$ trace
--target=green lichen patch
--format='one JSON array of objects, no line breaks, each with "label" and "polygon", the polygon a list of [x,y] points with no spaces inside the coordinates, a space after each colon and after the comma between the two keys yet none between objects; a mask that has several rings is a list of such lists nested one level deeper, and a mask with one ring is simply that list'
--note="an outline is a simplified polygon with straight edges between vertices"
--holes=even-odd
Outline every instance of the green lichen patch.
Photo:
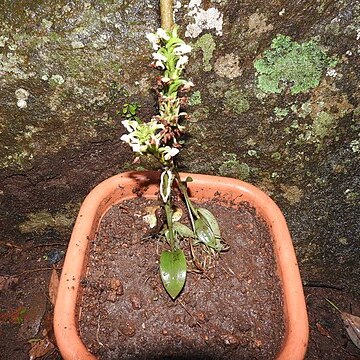
[{"label": "green lichen patch", "polygon": [[281,189],[283,192],[283,197],[292,205],[293,205],[300,202],[302,198],[303,194],[303,192],[298,186],[294,185],[292,186],[281,184]]},{"label": "green lichen patch", "polygon": [[213,53],[216,48],[216,44],[211,34],[207,33],[200,37],[193,46],[194,49],[201,49],[203,54],[203,68],[205,72],[208,72],[212,70],[212,66],[210,62],[213,56]]},{"label": "green lichen patch", "polygon": [[200,105],[202,101],[201,94],[199,90],[197,90],[190,96],[188,102],[190,106]]},{"label": "green lichen patch", "polygon": [[257,72],[257,86],[266,93],[280,93],[290,86],[290,90],[292,94],[303,93],[319,85],[324,69],[336,67],[337,59],[328,56],[316,41],[312,40],[302,43],[295,42],[288,36],[280,34],[273,40],[269,49],[265,51],[262,58],[255,61],[254,66]]},{"label": "green lichen patch", "polygon": [[314,137],[320,140],[321,140],[329,134],[330,134],[332,130],[336,127],[337,123],[335,118],[330,114],[326,112],[320,112],[313,122],[312,126],[312,130]]},{"label": "green lichen patch", "polygon": [[19,225],[19,229],[21,233],[25,234],[30,233],[42,233],[48,229],[53,228],[60,232],[65,230],[73,226],[80,204],[72,203],[65,204],[63,209],[53,214],[48,211],[44,210],[34,213],[27,214],[28,219]]},{"label": "green lichen patch", "polygon": [[237,158],[236,154],[230,153],[224,153],[224,156],[228,157],[228,161],[227,159],[219,168],[219,171],[220,175],[225,176],[232,177],[240,179],[245,180],[250,176],[250,168],[247,163],[240,162]]},{"label": "green lichen patch", "polygon": [[301,118],[306,118],[312,112],[311,103],[308,101],[300,105],[299,107],[295,104],[294,103],[291,107],[292,112],[294,113]]},{"label": "green lichen patch", "polygon": [[225,104],[226,108],[238,115],[243,113],[249,110],[250,108],[250,104],[245,94],[240,91],[240,90],[232,88],[232,89],[227,90],[224,95],[225,99]]},{"label": "green lichen patch", "polygon": [[277,118],[282,119],[288,115],[289,111],[288,109],[284,108],[275,107],[274,109],[274,113]]},{"label": "green lichen patch", "polygon": [[208,118],[210,112],[209,108],[203,107],[202,107],[197,110],[191,113],[190,118],[190,122],[194,123],[205,120]]}]

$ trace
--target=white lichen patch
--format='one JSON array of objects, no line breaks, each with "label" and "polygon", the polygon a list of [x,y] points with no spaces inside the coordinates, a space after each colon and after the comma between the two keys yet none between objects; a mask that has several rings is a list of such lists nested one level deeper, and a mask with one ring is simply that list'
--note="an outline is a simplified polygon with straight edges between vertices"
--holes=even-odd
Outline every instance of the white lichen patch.
[{"label": "white lichen patch", "polygon": [[335,69],[328,69],[326,73],[326,75],[330,77],[334,77],[334,79],[337,75],[337,73]]},{"label": "white lichen patch", "polygon": [[9,39],[9,38],[3,35],[1,36],[0,37],[0,47],[5,47],[6,43]]},{"label": "white lichen patch", "polygon": [[224,77],[231,79],[238,77],[242,74],[242,71],[239,65],[239,57],[232,53],[231,54],[227,54],[224,56],[218,58],[214,66],[215,71],[219,76]]},{"label": "white lichen patch", "polygon": [[267,24],[267,19],[264,14],[254,13],[249,17],[248,24],[249,30],[251,35],[257,37],[264,33],[268,32],[274,29],[272,24]]},{"label": "white lichen patch", "polygon": [[22,88],[20,88],[15,91],[15,96],[17,100],[17,106],[22,109],[27,107],[27,100],[30,94],[28,91]]},{"label": "white lichen patch", "polygon": [[61,85],[65,82],[64,78],[60,75],[56,74],[51,76],[50,81],[53,85]]},{"label": "white lichen patch", "polygon": [[351,140],[350,146],[351,150],[355,153],[360,153],[360,141],[358,140],[353,140],[352,142]]},{"label": "white lichen patch", "polygon": [[222,35],[223,21],[223,15],[217,8],[211,7],[205,10],[201,7],[201,0],[190,0],[188,7],[189,11],[188,16],[192,18],[193,22],[187,25],[186,29],[185,36],[195,38],[201,34],[203,30],[209,30],[214,29],[217,35]]},{"label": "white lichen patch", "polygon": [[179,0],[175,0],[177,1],[174,1],[173,10],[173,20],[176,24],[176,13],[180,10],[182,5],[180,1]]},{"label": "white lichen patch", "polygon": [[71,42],[71,47],[74,49],[80,49],[85,47],[85,45],[83,44],[84,43],[78,40],[75,40]]}]

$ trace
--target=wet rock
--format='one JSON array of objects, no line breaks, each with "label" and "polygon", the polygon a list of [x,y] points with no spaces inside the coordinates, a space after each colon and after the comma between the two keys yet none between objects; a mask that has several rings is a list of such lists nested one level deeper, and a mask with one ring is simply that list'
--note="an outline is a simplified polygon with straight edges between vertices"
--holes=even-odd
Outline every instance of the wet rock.
[{"label": "wet rock", "polygon": [[49,264],[49,265],[53,265],[57,263],[63,259],[65,254],[64,250],[52,249],[54,250],[50,250],[47,254],[47,260]]}]

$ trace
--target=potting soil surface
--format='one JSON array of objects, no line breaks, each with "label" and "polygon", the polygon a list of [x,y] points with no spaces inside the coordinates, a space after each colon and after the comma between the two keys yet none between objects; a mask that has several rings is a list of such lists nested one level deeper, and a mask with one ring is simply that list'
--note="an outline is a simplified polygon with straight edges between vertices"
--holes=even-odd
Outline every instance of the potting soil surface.
[{"label": "potting soil surface", "polygon": [[186,284],[180,296],[174,301],[166,294],[159,275],[159,258],[161,251],[168,246],[158,238],[142,239],[150,228],[144,219],[147,214],[146,208],[156,205],[156,201],[139,197],[121,203],[111,208],[104,217],[97,235],[92,243],[87,277],[81,281],[84,289],[81,307],[80,334],[90,351],[101,359],[273,359],[280,348],[284,334],[284,325],[282,295],[274,261],[272,242],[267,226],[255,213],[254,209],[243,203],[234,208],[228,208],[215,201],[203,205],[214,213],[219,222],[223,238],[231,249],[216,258],[206,257],[206,270],[201,273],[190,271],[187,276]]}]

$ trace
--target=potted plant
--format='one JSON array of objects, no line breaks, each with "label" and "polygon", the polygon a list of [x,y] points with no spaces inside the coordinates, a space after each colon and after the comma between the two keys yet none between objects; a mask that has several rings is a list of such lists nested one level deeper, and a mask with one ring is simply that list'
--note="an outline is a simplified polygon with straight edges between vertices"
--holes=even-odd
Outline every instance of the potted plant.
[{"label": "potted plant", "polygon": [[[219,253],[229,250],[222,237],[217,219],[202,203],[213,198],[216,193],[219,202],[235,205],[246,201],[267,224],[273,241],[273,248],[283,295],[285,330],[283,342],[277,359],[303,359],[306,350],[308,334],[307,316],[301,281],[291,240],[284,218],[279,209],[267,195],[251,185],[238,180],[202,175],[178,173],[175,158],[182,145],[182,135],[185,129],[182,122],[188,115],[180,110],[186,99],[184,94],[194,85],[181,77],[191,49],[178,35],[176,26],[166,25],[155,33],[147,35],[153,47],[153,66],[164,71],[163,75],[157,78],[157,89],[159,113],[147,122],[141,121],[136,114],[136,104],[126,104],[123,109],[123,114],[126,118],[122,123],[129,132],[121,137],[139,155],[150,155],[156,158],[161,166],[161,172],[130,172],[117,175],[101,183],[86,198],[80,210],[70,241],[62,272],[54,314],[54,327],[58,346],[65,359],[88,359],[95,358],[87,349],[80,338],[78,327],[79,305],[82,293],[81,283],[86,272],[90,244],[93,240],[105,213],[114,205],[138,196],[134,193],[140,191],[143,198],[159,199],[161,205],[157,207],[156,226],[157,234],[163,245],[159,260],[159,270],[161,279],[170,301],[177,299],[185,285],[188,268],[187,262],[191,262],[202,272],[206,266],[199,264],[197,252],[194,248],[199,247],[208,259],[217,258]],[[175,213],[174,193],[183,199],[188,218],[188,224],[183,224],[173,217]],[[191,250],[186,254],[182,247],[186,240]]]}]

